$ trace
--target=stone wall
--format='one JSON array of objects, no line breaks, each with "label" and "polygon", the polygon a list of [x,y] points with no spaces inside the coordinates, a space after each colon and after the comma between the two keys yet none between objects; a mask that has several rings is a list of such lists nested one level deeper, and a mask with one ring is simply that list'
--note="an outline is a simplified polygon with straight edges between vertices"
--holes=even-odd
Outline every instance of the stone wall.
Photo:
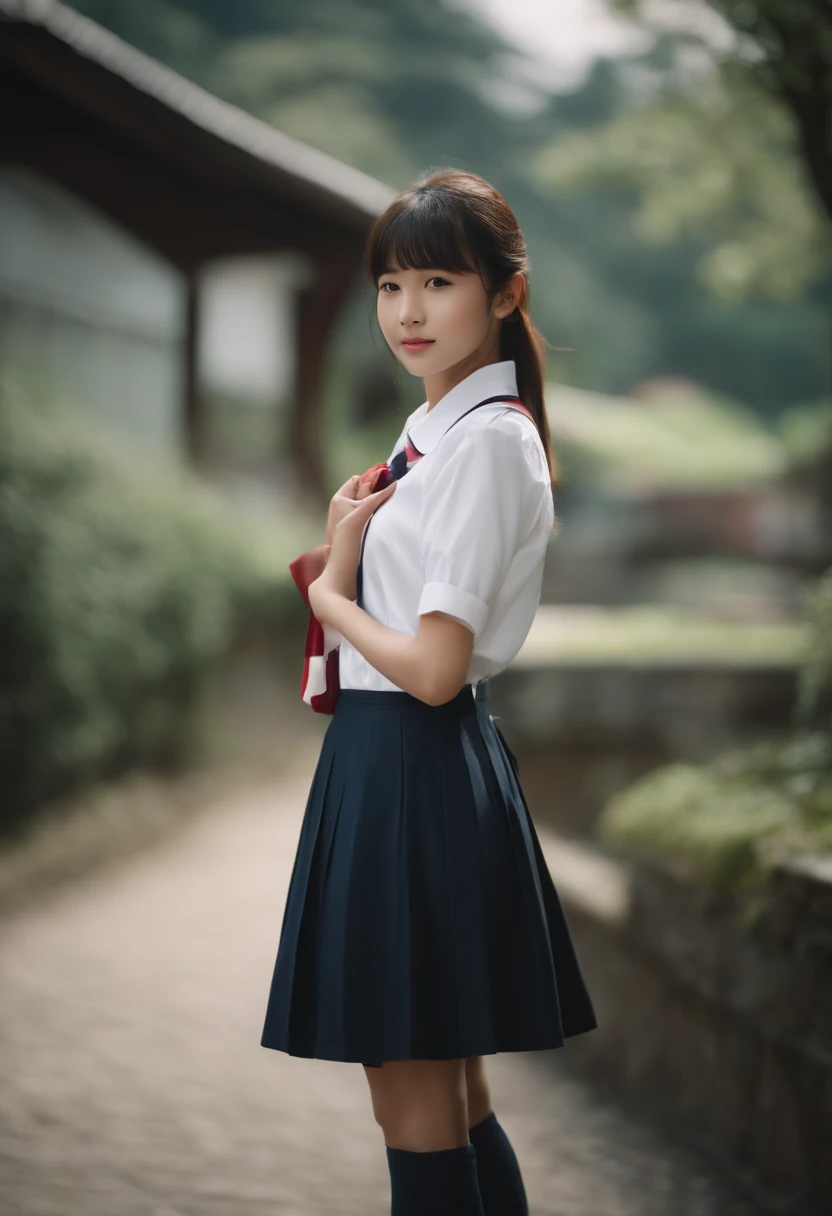
[{"label": "stone wall", "polygon": [[572,1058],[582,1068],[610,1079],[667,1113],[744,1182],[764,1210],[816,1216],[829,1211],[832,1188],[832,857],[805,856],[780,863],[764,896],[718,898],[639,861],[611,857],[592,846],[559,839],[549,828],[540,827],[541,843],[572,928],[599,1019],[599,1029],[577,1042]]},{"label": "stone wall", "polygon": [[562,662],[548,666],[511,665],[493,681],[489,694],[491,708],[519,762],[526,794],[540,819],[568,832],[591,837],[598,814],[611,796],[656,766],[676,760],[705,762],[726,749],[787,727],[795,699],[797,675],[794,666],[726,663],[600,664]]}]

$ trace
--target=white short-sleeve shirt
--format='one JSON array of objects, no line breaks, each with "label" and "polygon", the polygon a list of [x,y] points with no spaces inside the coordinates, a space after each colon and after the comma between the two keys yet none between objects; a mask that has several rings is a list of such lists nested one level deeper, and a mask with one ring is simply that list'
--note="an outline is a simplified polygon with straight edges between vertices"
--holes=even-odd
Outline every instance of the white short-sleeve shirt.
[{"label": "white short-sleeve shirt", "polygon": [[[516,366],[512,359],[480,367],[451,389],[429,412],[425,402],[409,415],[389,459],[404,446],[407,433],[422,456],[397,483],[391,497],[376,510],[366,525],[363,561],[362,607],[374,618],[392,629],[416,636],[421,614],[438,610],[469,626],[475,638],[466,682],[475,683],[499,673],[516,655],[526,638],[539,603],[546,552],[556,514],[545,450],[534,422],[513,407],[495,401],[461,417],[481,400],[502,394],[517,397]],[[339,681],[342,688],[397,690],[397,686],[370,665],[348,640],[336,634],[339,645]]]}]

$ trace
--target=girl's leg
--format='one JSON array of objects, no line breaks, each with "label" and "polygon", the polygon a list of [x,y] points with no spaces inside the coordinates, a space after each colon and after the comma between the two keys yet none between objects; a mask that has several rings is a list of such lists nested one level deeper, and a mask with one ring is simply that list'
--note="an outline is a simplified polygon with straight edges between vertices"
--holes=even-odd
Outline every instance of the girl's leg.
[{"label": "girl's leg", "polygon": [[384,1062],[381,1068],[364,1068],[370,1088],[374,1116],[384,1133],[385,1143],[389,1146],[410,1151],[432,1151],[463,1146],[469,1143],[467,1095],[464,1060],[393,1060]]},{"label": "girl's leg", "polygon": [[391,1181],[391,1216],[484,1216],[478,1185],[475,1150],[469,1139],[464,1060],[401,1060],[384,1062],[381,1068],[364,1067],[370,1087],[374,1116],[383,1130]]},{"label": "girl's leg", "polygon": [[492,1107],[489,1086],[485,1071],[484,1057],[478,1056],[465,1061],[468,1105],[469,1136],[477,1155],[478,1178],[482,1200],[484,1216],[528,1216],[528,1204],[520,1168],[512,1146]]},{"label": "girl's leg", "polygon": [[490,1087],[486,1073],[484,1056],[479,1055],[465,1060],[465,1074],[469,1128],[481,1122],[492,1112],[492,1106]]}]

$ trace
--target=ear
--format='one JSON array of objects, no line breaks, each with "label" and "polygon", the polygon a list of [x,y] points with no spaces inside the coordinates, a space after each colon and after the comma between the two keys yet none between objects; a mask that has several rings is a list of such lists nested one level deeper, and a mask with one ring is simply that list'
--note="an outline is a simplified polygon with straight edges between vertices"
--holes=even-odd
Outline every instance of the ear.
[{"label": "ear", "polygon": [[519,305],[525,280],[525,276],[522,271],[518,271],[504,286],[501,293],[502,307],[498,314],[501,319],[506,319]]}]

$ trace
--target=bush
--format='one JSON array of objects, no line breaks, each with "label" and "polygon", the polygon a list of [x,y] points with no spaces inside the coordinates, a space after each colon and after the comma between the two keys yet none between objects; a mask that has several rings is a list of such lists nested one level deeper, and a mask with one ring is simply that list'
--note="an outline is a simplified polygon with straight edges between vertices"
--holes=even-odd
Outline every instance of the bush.
[{"label": "bush", "polygon": [[174,463],[137,467],[124,447],[93,432],[90,424],[52,404],[5,389],[0,401],[0,738],[4,796],[1,829],[8,832],[26,811],[48,798],[136,764],[174,762],[187,754],[192,724],[207,670],[241,630],[252,624],[279,623],[298,598],[284,565],[249,521],[243,523],[222,499]]},{"label": "bush", "polygon": [[817,582],[807,604],[811,637],[799,672],[794,733],[783,739],[764,739],[721,756],[708,766],[678,763],[654,770],[611,799],[598,821],[599,836],[665,866],[681,876],[702,882],[712,889],[736,889],[763,885],[776,859],[792,851],[832,852],[832,569]]},{"label": "bush", "polygon": [[808,599],[807,609],[811,628],[807,657],[800,669],[796,707],[796,718],[799,726],[806,729],[822,730],[832,734],[832,569],[829,569],[813,587]]},{"label": "bush", "polygon": [[825,399],[790,407],[778,418],[777,431],[784,445],[792,466],[796,469],[817,464],[818,458],[832,450],[832,398]]},{"label": "bush", "polygon": [[778,741],[766,740],[726,754],[707,766],[677,763],[652,771],[610,800],[598,822],[600,837],[717,891],[751,888],[764,884],[776,860],[788,852],[832,850],[832,740],[820,732]]}]

